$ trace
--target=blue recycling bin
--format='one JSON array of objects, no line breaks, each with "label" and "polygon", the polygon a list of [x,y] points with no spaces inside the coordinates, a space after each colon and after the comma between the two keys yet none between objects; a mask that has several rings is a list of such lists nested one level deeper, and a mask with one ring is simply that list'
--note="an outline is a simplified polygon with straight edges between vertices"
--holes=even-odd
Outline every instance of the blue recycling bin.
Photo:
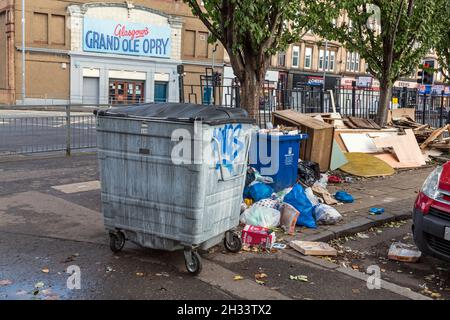
[{"label": "blue recycling bin", "polygon": [[250,152],[250,166],[256,169],[260,174],[273,178],[274,182],[272,186],[276,192],[294,185],[297,180],[299,155],[300,151],[300,142],[308,138],[308,134],[286,135],[272,135],[264,133],[257,133],[253,137]]}]

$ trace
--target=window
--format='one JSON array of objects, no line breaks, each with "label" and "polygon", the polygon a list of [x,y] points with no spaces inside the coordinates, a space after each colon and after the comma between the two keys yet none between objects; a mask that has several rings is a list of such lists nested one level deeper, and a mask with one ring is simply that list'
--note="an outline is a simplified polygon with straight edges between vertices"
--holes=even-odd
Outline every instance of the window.
[{"label": "window", "polygon": [[346,71],[351,72],[359,72],[360,66],[360,57],[358,53],[354,52],[347,52]]},{"label": "window", "polygon": [[299,66],[299,58],[300,50],[299,46],[293,46],[292,53],[292,67],[294,68],[298,68]]},{"label": "window", "polygon": [[324,49],[320,49],[319,54],[319,70],[323,71],[324,69],[324,65],[325,65],[325,70],[328,71],[334,71],[335,65],[336,52],[333,50],[328,50],[326,55],[325,64],[324,62],[325,51]]},{"label": "window", "polygon": [[311,69],[312,65],[312,48],[310,47],[306,47],[305,49],[305,53],[304,68],[307,69]]},{"label": "window", "polygon": [[278,66],[284,67],[286,64],[286,53],[285,51],[278,53]]},{"label": "window", "polygon": [[184,32],[183,51],[184,55],[190,57],[195,57],[196,38],[196,34],[195,30],[185,30]]},{"label": "window", "polygon": [[33,29],[32,34],[34,43],[44,44],[48,44],[48,14],[46,13],[42,13],[34,12],[33,15]]}]

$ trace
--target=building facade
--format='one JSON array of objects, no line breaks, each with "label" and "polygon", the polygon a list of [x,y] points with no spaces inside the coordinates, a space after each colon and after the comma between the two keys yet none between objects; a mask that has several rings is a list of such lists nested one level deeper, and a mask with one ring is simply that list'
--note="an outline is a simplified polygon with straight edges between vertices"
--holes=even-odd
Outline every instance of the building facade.
[{"label": "building facade", "polygon": [[[25,49],[22,48],[22,0],[0,0],[0,77],[0,103],[7,104],[117,104],[170,101],[179,102],[179,66],[183,65],[185,82],[198,83],[201,75],[205,74],[205,69],[214,65],[214,70],[223,72],[223,47],[208,44],[208,31],[198,19],[193,17],[189,7],[180,0],[89,1],[37,0],[25,0]],[[25,51],[25,97],[22,88],[22,55]]]}]

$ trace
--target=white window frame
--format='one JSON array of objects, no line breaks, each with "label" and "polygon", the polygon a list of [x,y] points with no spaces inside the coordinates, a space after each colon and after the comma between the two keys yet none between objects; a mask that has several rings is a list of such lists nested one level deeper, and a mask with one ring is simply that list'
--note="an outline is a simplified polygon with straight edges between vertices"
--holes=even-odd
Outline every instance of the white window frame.
[{"label": "white window frame", "polygon": [[[312,67],[313,49],[312,47],[305,47],[305,53],[304,68],[307,69],[311,69]],[[309,62],[308,64],[306,63]]]},{"label": "white window frame", "polygon": [[334,72],[335,68],[336,55],[336,51],[334,50],[328,49],[326,57],[326,61],[324,61],[325,49],[320,48],[322,49],[319,49],[319,60],[318,67],[319,71],[324,71],[324,66],[327,72]]},{"label": "white window frame", "polygon": [[[300,47],[298,46],[293,46],[292,49],[292,67],[295,68],[299,68],[300,60]],[[296,63],[294,63],[294,62],[296,58]]]},{"label": "white window frame", "polygon": [[359,73],[360,69],[360,65],[361,61],[360,55],[356,52],[347,52],[346,67],[346,71],[349,72]]}]

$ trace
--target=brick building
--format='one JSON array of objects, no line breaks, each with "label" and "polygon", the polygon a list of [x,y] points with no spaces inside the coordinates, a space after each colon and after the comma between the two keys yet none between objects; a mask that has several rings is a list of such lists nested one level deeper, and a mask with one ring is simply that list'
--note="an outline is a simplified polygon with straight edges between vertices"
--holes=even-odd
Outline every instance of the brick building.
[{"label": "brick building", "polygon": [[[198,19],[192,16],[190,9],[182,0],[87,1],[81,0],[68,1],[58,0],[25,0],[25,7],[25,100],[25,104],[62,103],[82,103],[95,104],[165,101],[179,101],[179,91],[177,65],[184,65],[185,82],[199,83],[199,78],[214,61],[215,70],[221,72],[223,67],[223,51],[221,47],[213,53],[214,45],[207,44],[208,31]],[[22,87],[22,0],[0,0],[0,104],[23,104]]]}]

